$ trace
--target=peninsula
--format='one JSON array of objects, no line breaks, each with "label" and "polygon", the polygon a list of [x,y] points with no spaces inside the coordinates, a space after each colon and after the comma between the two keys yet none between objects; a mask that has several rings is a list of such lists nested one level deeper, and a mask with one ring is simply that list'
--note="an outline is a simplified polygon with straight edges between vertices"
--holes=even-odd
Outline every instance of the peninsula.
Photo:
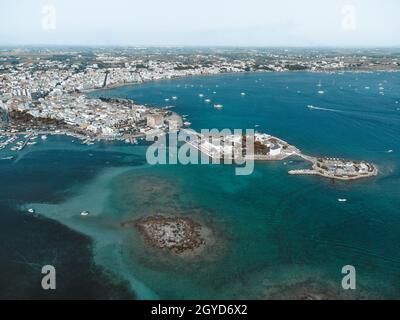
[{"label": "peninsula", "polygon": [[[35,144],[35,140],[40,134],[44,140],[48,134],[61,134],[73,136],[88,144],[101,140],[119,140],[136,144],[137,139],[150,136],[158,136],[172,132],[176,132],[191,125],[188,119],[171,111],[172,106],[160,108],[142,105],[128,99],[90,98],[84,93],[93,90],[121,86],[128,84],[190,76],[240,72],[273,72],[303,70],[318,72],[354,70],[355,66],[351,62],[356,58],[348,55],[333,57],[329,53],[306,57],[299,53],[276,53],[260,52],[255,55],[227,52],[218,53],[176,54],[165,55],[168,59],[160,59],[147,52],[139,56],[133,52],[94,51],[93,55],[84,57],[74,52],[55,52],[51,55],[34,51],[20,54],[12,51],[0,53],[0,150],[10,146],[12,151],[22,150],[25,146]],[[233,135],[223,137],[223,144],[216,145],[197,132],[191,131],[196,140],[188,143],[213,159],[242,156],[247,160],[258,161],[278,161],[297,156],[313,164],[311,169],[291,170],[289,174],[317,175],[334,179],[351,180],[378,175],[377,167],[369,163],[331,158],[317,158],[302,154],[300,150],[281,139],[264,133],[257,133],[252,137]],[[365,53],[364,63],[356,67],[357,71],[379,70],[400,71],[398,61],[386,57],[377,63]],[[254,151],[242,147],[246,139],[254,138]],[[164,100],[172,101],[177,100],[176,95]],[[24,140],[17,141],[22,134]]]}]

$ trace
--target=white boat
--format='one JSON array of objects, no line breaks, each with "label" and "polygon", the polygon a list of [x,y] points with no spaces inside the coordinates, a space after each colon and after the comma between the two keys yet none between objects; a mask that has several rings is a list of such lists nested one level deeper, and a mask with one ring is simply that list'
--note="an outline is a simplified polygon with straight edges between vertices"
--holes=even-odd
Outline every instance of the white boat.
[{"label": "white boat", "polygon": [[223,107],[223,105],[221,104],[215,104],[214,107],[216,109],[222,109]]},{"label": "white boat", "polygon": [[209,99],[205,99],[206,104],[207,103],[210,103],[212,101]]},{"label": "white boat", "polygon": [[47,136],[46,135],[42,135],[41,138],[43,140],[47,140]]},{"label": "white boat", "polygon": [[192,126],[191,125],[192,123],[187,121],[186,121],[182,124],[186,127]]},{"label": "white boat", "polygon": [[339,201],[337,202],[347,202],[347,199],[343,198],[341,198],[337,200]]},{"label": "white boat", "polygon": [[246,96],[246,93],[242,92],[241,95],[242,96]]},{"label": "white boat", "polygon": [[308,105],[307,108],[313,110],[311,109],[316,109],[316,107],[312,105]]},{"label": "white boat", "polygon": [[15,158],[13,156],[9,156],[7,157],[2,157],[1,160],[11,160]]},{"label": "white boat", "polygon": [[82,211],[80,215],[83,216],[88,216],[90,213],[87,211],[83,211],[83,213]]},{"label": "white boat", "polygon": [[175,96],[172,97],[173,100],[176,100],[179,99]]},{"label": "white boat", "polygon": [[393,153],[395,151],[393,150],[388,150],[387,152],[389,153]]},{"label": "white boat", "polygon": [[204,94],[200,94],[198,95],[200,98],[204,97]]},{"label": "white boat", "polygon": [[321,95],[325,93],[325,91],[321,90],[317,92],[319,93],[317,94],[321,94]]},{"label": "white boat", "polygon": [[31,214],[35,213],[35,210],[31,208],[29,210],[28,208],[28,213],[32,213]]},{"label": "white boat", "polygon": [[166,102],[169,102],[171,100],[167,98],[163,100]]}]

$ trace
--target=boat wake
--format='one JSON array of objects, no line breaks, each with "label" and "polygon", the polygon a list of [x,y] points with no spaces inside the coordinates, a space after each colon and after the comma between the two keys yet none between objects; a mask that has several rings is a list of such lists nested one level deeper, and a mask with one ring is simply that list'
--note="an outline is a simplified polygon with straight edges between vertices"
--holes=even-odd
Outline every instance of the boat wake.
[{"label": "boat wake", "polygon": [[330,112],[343,112],[345,111],[334,109],[329,108],[317,107],[312,105],[308,105],[307,108],[311,110],[329,111]]}]

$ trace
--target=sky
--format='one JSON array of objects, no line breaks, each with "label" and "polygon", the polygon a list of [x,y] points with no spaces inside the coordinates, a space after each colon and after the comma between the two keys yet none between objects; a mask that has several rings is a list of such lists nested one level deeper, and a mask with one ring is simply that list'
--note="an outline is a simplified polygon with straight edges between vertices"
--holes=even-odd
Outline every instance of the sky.
[{"label": "sky", "polygon": [[141,46],[306,46],[352,47],[371,46],[400,47],[400,20],[398,16],[400,9],[400,0],[200,0],[24,0],[0,0],[0,45],[118,45]]}]

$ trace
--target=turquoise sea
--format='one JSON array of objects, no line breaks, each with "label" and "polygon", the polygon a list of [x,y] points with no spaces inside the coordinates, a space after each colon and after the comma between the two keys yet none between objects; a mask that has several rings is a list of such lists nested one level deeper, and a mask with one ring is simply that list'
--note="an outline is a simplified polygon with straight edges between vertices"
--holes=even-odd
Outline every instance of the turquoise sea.
[{"label": "turquoise sea", "polygon": [[[335,298],[400,298],[400,264],[400,73],[354,73],[334,74],[312,73],[249,73],[185,78],[124,87],[91,93],[92,96],[130,98],[140,103],[162,107],[175,104],[174,111],[187,116],[194,129],[231,128],[256,129],[278,136],[311,155],[323,155],[375,162],[380,171],[379,177],[353,182],[334,182],[318,177],[290,176],[287,171],[308,165],[297,158],[283,162],[257,163],[253,174],[249,176],[235,176],[235,167],[227,165],[148,165],[145,160],[146,146],[135,146],[122,143],[100,143],[87,147],[69,137],[51,137],[16,154],[6,150],[0,151],[0,156],[17,155],[14,160],[0,160],[0,297],[34,298],[232,299]],[[176,257],[147,247],[134,229],[120,227],[121,223],[157,213],[188,216],[205,224],[213,230],[213,242],[201,256],[191,258]],[[40,289],[40,267],[45,264],[53,264],[57,270],[57,290],[52,293]],[[341,289],[342,269],[346,265],[353,265],[357,271],[357,290],[349,292]],[[79,213],[85,210],[90,211],[90,216],[83,218]],[[224,104],[223,110],[213,109],[214,104]],[[27,208],[35,208],[36,215],[27,214]],[[339,197],[348,199],[346,203],[338,202]],[[313,110],[307,109],[308,104],[318,108]]]}]

